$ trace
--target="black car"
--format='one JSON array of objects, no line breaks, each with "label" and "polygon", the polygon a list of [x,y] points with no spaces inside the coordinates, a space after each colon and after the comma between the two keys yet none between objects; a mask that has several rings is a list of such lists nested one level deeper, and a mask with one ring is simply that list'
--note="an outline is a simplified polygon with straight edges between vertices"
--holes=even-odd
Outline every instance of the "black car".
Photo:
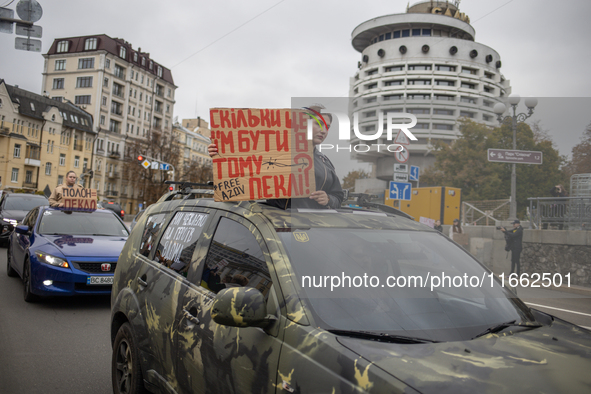
[{"label": "black car", "polygon": [[111,296],[112,383],[114,393],[164,392],[175,393],[363,393],[588,392],[591,385],[591,332],[527,306],[511,291],[504,287],[495,275],[449,238],[391,208],[370,209],[360,208],[282,210],[259,201],[218,202],[184,191],[172,194],[147,209],[134,228],[118,260]]},{"label": "black car", "polygon": [[41,195],[21,193],[3,193],[0,202],[0,245],[6,245],[11,234],[18,222],[21,222],[29,211],[39,206],[49,205],[49,201],[45,196]]},{"label": "black car", "polygon": [[114,212],[123,220],[124,220],[125,213],[120,204],[113,202],[105,202],[98,203],[98,207],[101,208],[110,210]]}]

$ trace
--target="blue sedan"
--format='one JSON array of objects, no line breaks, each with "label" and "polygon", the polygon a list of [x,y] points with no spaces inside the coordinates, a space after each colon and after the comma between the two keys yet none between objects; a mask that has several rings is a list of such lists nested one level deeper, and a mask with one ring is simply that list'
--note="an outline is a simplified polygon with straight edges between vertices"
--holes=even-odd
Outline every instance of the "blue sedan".
[{"label": "blue sedan", "polygon": [[24,283],[24,299],[28,302],[35,301],[41,296],[52,296],[86,294],[110,294],[116,263],[129,234],[125,224],[110,210],[99,210],[86,212],[78,211],[71,212],[45,206],[41,206],[31,210],[11,235],[7,251],[7,275],[12,276],[20,276]]}]

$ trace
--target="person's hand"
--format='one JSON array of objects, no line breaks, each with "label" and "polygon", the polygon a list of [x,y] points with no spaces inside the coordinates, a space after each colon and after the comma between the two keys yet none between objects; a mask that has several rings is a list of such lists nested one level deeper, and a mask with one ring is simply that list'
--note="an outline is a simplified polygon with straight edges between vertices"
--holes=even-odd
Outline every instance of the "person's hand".
[{"label": "person's hand", "polygon": [[56,206],[61,207],[65,206],[64,205],[64,203],[60,203]]},{"label": "person's hand", "polygon": [[321,205],[326,206],[329,202],[329,198],[326,192],[324,191],[316,191],[311,194],[309,198],[314,200]]},{"label": "person's hand", "polygon": [[501,228],[501,229],[502,232],[506,232],[506,229],[505,228]]},{"label": "person's hand", "polygon": [[213,144],[208,145],[208,152],[211,158],[217,155],[218,154],[218,150],[217,145],[212,143]]}]

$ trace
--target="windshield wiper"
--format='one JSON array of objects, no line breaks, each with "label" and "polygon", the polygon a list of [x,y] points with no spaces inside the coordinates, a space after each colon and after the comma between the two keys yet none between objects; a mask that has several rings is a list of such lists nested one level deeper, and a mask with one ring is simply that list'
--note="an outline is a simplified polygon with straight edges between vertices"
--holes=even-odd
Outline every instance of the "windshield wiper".
[{"label": "windshield wiper", "polygon": [[485,335],[499,332],[506,328],[515,326],[516,327],[521,327],[531,329],[542,327],[542,324],[529,322],[516,323],[516,319],[508,322],[502,323],[487,329],[481,333],[471,339],[475,339]]},{"label": "windshield wiper", "polygon": [[420,338],[397,335],[381,333],[377,333],[365,331],[345,330],[329,329],[327,331],[336,335],[348,336],[357,338],[384,341],[395,343],[417,344],[422,343],[438,343],[438,341]]}]

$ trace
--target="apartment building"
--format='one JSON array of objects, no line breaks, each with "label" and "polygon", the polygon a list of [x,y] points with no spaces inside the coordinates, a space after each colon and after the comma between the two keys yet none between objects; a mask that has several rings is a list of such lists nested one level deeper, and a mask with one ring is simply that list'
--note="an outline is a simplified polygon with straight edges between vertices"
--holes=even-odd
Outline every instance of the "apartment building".
[{"label": "apartment building", "polygon": [[94,117],[94,131],[99,135],[94,148],[95,158],[91,165],[95,172],[94,184],[100,199],[116,202],[135,210],[141,199],[132,189],[122,198],[123,190],[128,188],[122,177],[124,167],[134,164],[132,158],[125,157],[125,144],[130,139],[147,139],[150,131],[171,133],[176,87],[170,70],[152,59],[148,53],[139,48],[135,50],[129,42],[105,34],[55,39],[44,59],[43,88],[47,95],[56,100],[68,101],[89,112]]},{"label": "apartment building", "polygon": [[[194,170],[201,167],[212,168],[212,161],[207,151],[207,147],[211,142],[209,136],[211,132],[206,121],[202,119],[198,118],[196,119],[183,119],[181,123],[175,123],[173,127],[173,132],[175,136],[175,141],[180,144],[180,159],[177,180],[191,180],[198,176]],[[205,181],[205,179],[199,179],[199,183]]]},{"label": "apartment building", "polygon": [[79,176],[78,183],[88,186],[90,182],[89,170],[93,157],[93,145],[97,134],[93,129],[93,120],[90,114],[69,102],[62,102],[6,84],[4,80],[0,79],[0,181],[2,189],[23,189],[31,191],[46,190],[52,191],[57,185],[63,183],[66,173],[72,169]]}]

